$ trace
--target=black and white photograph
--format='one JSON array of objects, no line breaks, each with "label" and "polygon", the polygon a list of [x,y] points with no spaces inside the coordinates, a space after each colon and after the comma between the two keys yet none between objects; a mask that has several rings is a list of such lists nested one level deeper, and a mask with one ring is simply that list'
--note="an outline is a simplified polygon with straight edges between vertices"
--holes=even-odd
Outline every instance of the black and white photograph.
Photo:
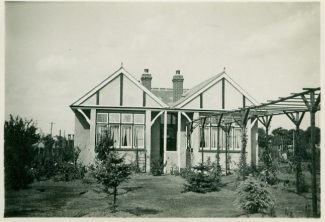
[{"label": "black and white photograph", "polygon": [[321,44],[323,1],[300,1],[99,1],[3,1],[3,66],[3,80],[0,87],[3,93],[2,114],[2,183],[3,218],[67,218],[76,217],[117,219],[154,218],[229,218],[245,219],[250,218],[321,218],[321,107],[322,51]]}]

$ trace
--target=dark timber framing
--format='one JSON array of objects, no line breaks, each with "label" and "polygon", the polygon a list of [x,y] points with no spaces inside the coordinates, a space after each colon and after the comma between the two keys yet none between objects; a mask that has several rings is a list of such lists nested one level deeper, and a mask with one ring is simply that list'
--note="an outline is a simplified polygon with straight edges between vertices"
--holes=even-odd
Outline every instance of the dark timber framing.
[{"label": "dark timber framing", "polygon": [[302,154],[300,144],[298,143],[299,133],[299,128],[302,120],[304,116],[305,112],[302,112],[300,116],[300,113],[298,112],[297,111],[295,116],[293,113],[287,113],[285,110],[284,112],[288,117],[294,124],[296,128],[295,131],[295,138],[298,138],[294,140],[294,152],[296,168],[296,191],[297,193],[301,193],[301,191],[299,185],[300,183],[297,181],[301,181],[303,174],[302,176],[301,160]]},{"label": "dark timber framing", "polygon": [[204,137],[204,128],[206,120],[206,118],[203,118],[201,128],[200,144],[201,148],[202,156],[201,162],[204,163],[204,142],[203,142],[205,138]]},{"label": "dark timber framing", "polygon": [[222,109],[225,109],[225,78],[222,78]]},{"label": "dark timber framing", "polygon": [[123,106],[123,74],[120,74],[120,106]]},{"label": "dark timber framing", "polygon": [[146,105],[146,94],[143,90],[143,107],[147,106]]},{"label": "dark timber framing", "polygon": [[98,90],[96,93],[96,105],[99,105],[99,101],[100,97],[99,92]]},{"label": "dark timber framing", "polygon": [[201,92],[200,97],[200,108],[203,108],[203,94]]},{"label": "dark timber framing", "polygon": [[247,107],[246,106],[246,98],[244,94],[242,98],[243,102],[243,108]]}]

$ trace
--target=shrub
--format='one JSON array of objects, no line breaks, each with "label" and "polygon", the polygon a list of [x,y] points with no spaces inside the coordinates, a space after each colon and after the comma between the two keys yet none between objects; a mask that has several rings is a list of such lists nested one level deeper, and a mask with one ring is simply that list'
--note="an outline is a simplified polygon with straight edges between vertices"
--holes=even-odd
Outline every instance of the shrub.
[{"label": "shrub", "polygon": [[273,205],[274,207],[275,200],[273,196],[270,192],[268,188],[268,185],[264,183],[249,177],[249,178],[242,182],[241,183],[237,189],[236,192],[237,195],[235,200],[234,205],[244,210],[248,213],[258,213],[256,212],[266,213],[267,208],[268,209],[272,209]]},{"label": "shrub", "polygon": [[31,171],[32,165],[32,161],[35,155],[34,150],[33,144],[39,141],[39,135],[36,133],[37,129],[32,120],[24,120],[18,116],[14,118],[11,114],[10,116],[10,121],[5,121],[4,128],[4,161],[5,183],[6,187],[9,186],[10,188],[17,189],[26,188],[28,184],[33,181],[33,174],[36,173]]},{"label": "shrub", "polygon": [[187,179],[192,176],[193,172],[190,167],[185,167],[187,168],[181,168],[180,171],[180,176],[184,178],[185,179]]},{"label": "shrub", "polygon": [[173,164],[171,168],[170,174],[172,175],[179,176],[180,175],[180,171],[177,165],[175,164]]},{"label": "shrub", "polygon": [[157,161],[153,161],[151,165],[151,174],[154,176],[161,176],[163,173],[165,165],[163,164],[161,160],[155,160]]},{"label": "shrub", "polygon": [[[257,167],[255,166],[257,165],[250,165],[246,164],[243,168],[240,168],[241,167],[240,163],[235,163],[236,166],[237,164],[238,169],[237,169],[234,171],[236,176],[237,181],[241,181],[247,178],[248,176],[259,177],[262,170],[261,168]],[[244,177],[242,176],[245,175]]]},{"label": "shrub", "polygon": [[81,164],[80,163],[75,165],[71,162],[62,162],[64,163],[60,164],[57,175],[58,175],[57,180],[62,181],[69,181],[77,179],[81,179],[84,178],[86,171],[86,167]]},{"label": "shrub", "polygon": [[264,169],[259,175],[260,180],[270,185],[274,185],[278,183],[279,180],[275,172],[273,171],[269,171],[266,169]]},{"label": "shrub", "polygon": [[220,190],[221,184],[220,177],[216,172],[210,165],[201,163],[197,166],[193,167],[193,171],[192,172],[188,174],[187,178],[185,178],[187,182],[184,186],[184,191],[191,191],[201,193],[216,191]]}]

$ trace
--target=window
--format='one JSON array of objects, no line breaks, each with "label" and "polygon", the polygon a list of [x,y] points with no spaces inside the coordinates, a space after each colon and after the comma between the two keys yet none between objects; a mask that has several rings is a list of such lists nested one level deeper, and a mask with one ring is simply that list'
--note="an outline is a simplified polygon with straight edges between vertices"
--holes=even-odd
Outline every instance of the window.
[{"label": "window", "polygon": [[225,131],[220,128],[220,150],[225,150],[226,148],[226,135]]},{"label": "window", "polygon": [[121,138],[122,142],[121,147],[126,148],[131,148],[132,146],[132,125],[122,125],[121,128]]},{"label": "window", "polygon": [[241,150],[241,132],[240,128],[233,128],[233,149],[236,150]]},{"label": "window", "polygon": [[114,143],[114,147],[116,148],[120,147],[120,125],[118,124],[110,124],[109,127],[111,134],[111,139],[113,139]]},{"label": "window", "polygon": [[[204,132],[203,139],[200,134],[200,148],[202,147],[206,150],[217,150],[218,146],[218,141],[219,139],[219,149],[221,150],[225,150],[226,148],[226,135],[225,131],[221,128],[219,128],[219,138],[218,138],[218,134],[217,119],[215,118],[208,118],[207,116],[204,127]],[[231,127],[231,128],[228,141],[229,145],[229,150],[235,150],[240,151],[241,149],[241,129],[238,127]]]},{"label": "window", "polygon": [[134,125],[134,130],[133,135],[134,133],[134,139],[133,143],[135,148],[144,148],[144,126],[142,125]]},{"label": "window", "polygon": [[142,114],[134,114],[134,124],[144,124],[144,115]]},{"label": "window", "polygon": [[134,113],[108,113],[102,112],[97,114],[96,139],[96,144],[105,134],[103,133],[109,129],[110,131],[110,137],[113,139],[115,148],[144,148],[145,139],[144,135],[144,129],[145,115],[140,113],[132,114]]},{"label": "window", "polygon": [[132,123],[133,121],[133,117],[132,119],[133,115],[132,114],[128,114],[124,113],[122,115],[122,123]]},{"label": "window", "polygon": [[109,113],[109,119],[110,123],[120,123],[120,114],[118,113]]},{"label": "window", "polygon": [[204,131],[203,140],[201,142],[200,147],[206,148],[210,148],[210,127],[204,127]]},{"label": "window", "polygon": [[104,138],[102,137],[104,137],[107,130],[107,125],[104,125],[100,124],[102,125],[97,125],[96,132],[96,143],[99,143],[100,140]]},{"label": "window", "polygon": [[211,127],[211,149],[217,149],[218,141],[218,128],[216,127]]},{"label": "window", "polygon": [[97,123],[107,123],[108,121],[108,117],[107,113],[97,113]]}]

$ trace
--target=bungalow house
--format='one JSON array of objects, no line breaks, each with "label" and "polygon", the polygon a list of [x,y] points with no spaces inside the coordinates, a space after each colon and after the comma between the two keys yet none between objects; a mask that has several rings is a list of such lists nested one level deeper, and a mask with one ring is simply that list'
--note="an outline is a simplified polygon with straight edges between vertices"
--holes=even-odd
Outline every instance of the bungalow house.
[{"label": "bungalow house", "polygon": [[[146,68],[139,81],[121,66],[119,69],[84,95],[70,106],[75,114],[75,145],[81,149],[80,161],[86,165],[94,163],[96,143],[100,140],[106,129],[110,129],[115,149],[124,154],[128,162],[137,161],[141,170],[149,172],[151,164],[159,162],[166,163],[166,171],[183,168],[190,164],[194,165],[201,162],[201,152],[204,152],[204,159],[214,161],[216,156],[218,139],[217,134],[218,129],[214,118],[207,118],[204,128],[204,137],[200,139],[200,127],[195,128],[191,135],[191,147],[188,147],[187,138],[187,123],[202,116],[208,116],[219,111],[232,110],[257,103],[224,71],[213,76],[190,89],[183,89],[184,78],[178,69],[172,79],[173,88],[152,88],[152,76]],[[246,149],[248,162],[256,164],[258,155],[257,138],[257,121],[250,121],[247,125],[248,144]],[[240,128],[234,124],[231,128],[229,144],[229,155],[231,159],[231,168],[239,161],[241,146]],[[219,138],[220,150],[220,166],[225,167],[225,134],[221,129]]]}]

